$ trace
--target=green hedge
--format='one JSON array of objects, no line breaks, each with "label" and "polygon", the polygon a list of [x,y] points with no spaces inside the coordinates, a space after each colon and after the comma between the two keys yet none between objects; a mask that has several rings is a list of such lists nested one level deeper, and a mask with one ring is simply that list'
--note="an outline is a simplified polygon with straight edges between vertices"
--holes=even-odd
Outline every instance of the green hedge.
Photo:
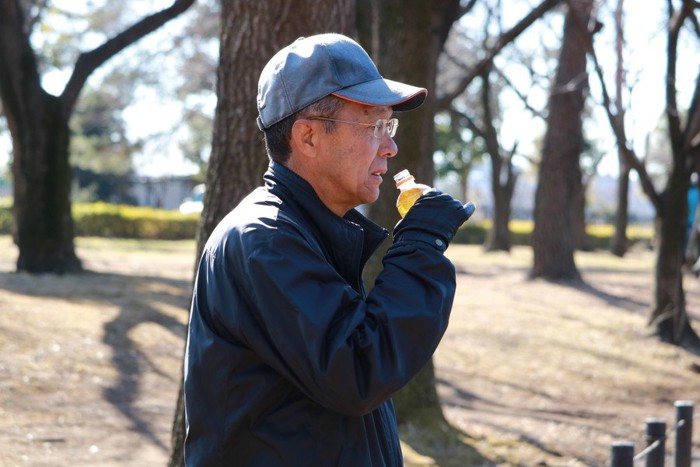
[{"label": "green hedge", "polygon": [[[85,236],[148,239],[164,239],[169,240],[194,239],[198,228],[199,214],[184,215],[177,211],[101,203],[84,204],[78,203],[72,206],[75,223],[76,235]],[[483,244],[491,224],[487,221],[469,221],[460,228],[455,237],[453,243],[468,244]],[[594,225],[587,228],[592,249],[607,249],[614,229],[611,225]],[[531,245],[532,222],[515,220],[510,223],[512,245]],[[10,204],[6,202],[0,202],[0,234],[10,234],[12,230],[13,220]],[[649,242],[653,236],[651,227],[629,226],[628,235],[631,242]]]},{"label": "green hedge", "polygon": [[174,240],[195,238],[199,222],[199,214],[184,215],[177,211],[171,211],[160,209],[101,203],[91,203],[89,204],[74,204],[73,207],[76,235],[81,236]]},{"label": "green hedge", "polygon": [[452,243],[463,244],[483,244],[486,238],[487,230],[482,223],[470,223],[468,222],[459,229],[452,242]]},{"label": "green hedge", "polygon": [[[84,204],[73,204],[72,209],[75,226],[75,232],[77,236],[90,236],[120,238],[177,240],[195,238],[199,222],[199,214],[192,214],[184,215],[177,211],[101,203],[92,203]],[[0,234],[11,235],[14,220],[12,216],[11,207],[5,204],[0,204]]]},{"label": "green hedge", "polygon": [[[452,243],[471,244],[483,244],[491,225],[490,221],[484,221],[478,222],[468,221],[459,229]],[[613,226],[608,224],[602,225],[589,225],[587,228],[589,243],[592,249],[605,249],[609,248],[611,238],[614,232]],[[530,246],[532,237],[533,221],[515,220],[510,222],[509,227],[511,234],[511,244],[515,246],[519,245]],[[627,232],[629,243],[650,242],[653,238],[653,229],[649,226],[637,226],[633,225],[628,227]]]}]

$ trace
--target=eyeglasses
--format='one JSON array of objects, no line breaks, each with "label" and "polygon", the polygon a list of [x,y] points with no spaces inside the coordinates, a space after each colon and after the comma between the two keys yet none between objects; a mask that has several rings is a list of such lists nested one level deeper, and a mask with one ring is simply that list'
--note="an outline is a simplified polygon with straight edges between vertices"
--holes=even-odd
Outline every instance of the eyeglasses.
[{"label": "eyeglasses", "polygon": [[398,118],[384,119],[379,119],[373,124],[358,122],[333,119],[320,116],[310,116],[308,117],[304,117],[310,120],[318,120],[352,124],[375,128],[374,129],[374,137],[378,139],[382,138],[386,134],[393,138],[395,136],[399,123]]}]

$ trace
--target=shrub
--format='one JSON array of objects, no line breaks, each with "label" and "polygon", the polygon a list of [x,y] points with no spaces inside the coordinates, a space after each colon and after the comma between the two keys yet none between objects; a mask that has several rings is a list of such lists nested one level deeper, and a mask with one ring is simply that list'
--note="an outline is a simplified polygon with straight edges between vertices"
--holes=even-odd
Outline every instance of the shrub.
[{"label": "shrub", "polygon": [[145,207],[140,207],[102,203],[73,204],[73,213],[76,235],[81,236],[174,240],[195,238],[199,220],[199,214],[184,215],[179,212]]},{"label": "shrub", "polygon": [[[72,207],[76,236],[89,236],[122,238],[175,240],[195,238],[199,222],[199,214],[182,214],[178,211],[102,203],[75,203]],[[483,244],[491,224],[489,220],[479,222],[468,221],[458,231],[453,241],[456,244]],[[531,245],[531,240],[533,225],[532,221],[512,220],[509,225],[512,246]],[[595,249],[607,249],[613,232],[613,225],[603,225],[589,225],[587,230],[591,246]],[[0,234],[5,235],[11,234],[14,221],[10,202],[0,199]],[[628,231],[629,243],[650,242],[653,238],[653,228],[648,226],[629,226]]]},{"label": "shrub", "polygon": [[467,222],[460,227],[453,239],[452,243],[459,244],[484,244],[488,230],[484,225],[484,223],[473,223]]},{"label": "shrub", "polygon": [[[491,226],[491,221],[485,220],[478,222],[467,221],[458,231],[452,243],[471,244],[483,244]],[[509,224],[512,246],[530,246],[534,222],[525,220],[512,220]],[[590,244],[593,249],[608,249],[615,228],[608,224],[586,226]],[[630,225],[627,230],[628,239],[631,244],[652,241],[654,234],[652,226]]]}]

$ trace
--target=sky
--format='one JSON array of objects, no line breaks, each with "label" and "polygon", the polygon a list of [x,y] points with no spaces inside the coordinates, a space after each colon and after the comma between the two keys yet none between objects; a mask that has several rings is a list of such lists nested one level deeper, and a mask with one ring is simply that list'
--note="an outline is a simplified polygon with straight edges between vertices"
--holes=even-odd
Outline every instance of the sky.
[{"label": "sky", "polygon": [[[666,63],[665,2],[659,0],[647,1],[644,8],[636,8],[636,2],[628,0],[625,4],[625,38],[628,46],[625,55],[628,83],[634,83],[631,92],[623,95],[623,105],[628,108],[626,125],[629,137],[638,156],[644,154],[645,137],[657,127],[663,115],[665,103],[664,87]],[[589,76],[590,96],[588,102],[593,111],[593,118],[584,122],[585,136],[606,154],[598,170],[601,175],[616,175],[618,171],[616,144],[603,108],[600,83],[589,59]],[[536,153],[535,144],[545,131],[545,122],[532,116],[529,111],[524,110],[519,98],[513,98],[512,105],[506,113],[501,132],[504,147],[510,147],[515,140],[519,141],[519,150],[525,153]],[[598,20],[604,23],[603,28],[595,37],[595,51],[606,78],[608,92],[615,93],[614,84],[612,80],[616,62],[614,43],[614,19],[610,10],[598,11]],[[698,44],[696,42],[681,49],[677,81],[679,92],[679,104],[681,108],[687,106],[694,88],[697,68],[683,65],[687,63],[699,63]],[[545,108],[549,90],[543,93],[538,89],[524,87],[520,90],[529,93],[528,99],[534,108]],[[540,40],[545,41],[541,33],[528,35],[526,31],[521,38],[518,47],[529,41],[537,48]],[[553,47],[559,47],[560,34],[550,37]],[[518,16],[513,21],[523,16],[524,12],[514,12]]]},{"label": "sky", "polygon": [[[664,32],[665,2],[660,0],[645,3],[645,8],[633,8],[634,2],[627,0],[626,5],[627,42],[630,46],[628,52],[628,77],[636,82],[632,92],[625,100],[632,110],[628,115],[628,128],[636,151],[642,155],[644,138],[658,123],[663,114],[664,102],[663,84],[664,83],[666,38]],[[188,136],[180,129],[172,130],[182,110],[179,102],[163,100],[155,88],[141,88],[137,93],[137,100],[124,111],[123,116],[128,121],[128,137],[140,138],[159,133],[172,134],[165,143],[161,140],[147,144],[143,153],[134,158],[137,174],[150,176],[167,175],[186,175],[194,172],[196,167],[178,157],[177,141]],[[508,146],[518,139],[521,151],[534,151],[535,139],[544,133],[544,122],[532,116],[522,108],[522,104],[514,101],[512,108],[507,112],[501,129],[504,146]],[[601,150],[611,153],[600,166],[600,174],[609,175],[617,173],[616,149],[607,120],[600,106],[594,106],[595,121],[586,122],[586,135],[598,143]],[[684,66],[685,63],[699,63],[697,43],[693,43],[684,54],[678,68],[679,105],[685,107],[694,86],[697,67]],[[608,76],[612,74],[614,63],[612,40],[613,28],[610,12],[601,11],[599,18],[605,23],[604,28],[596,37],[596,52]],[[44,86],[50,93],[59,94],[68,78],[67,73],[55,72],[44,77]],[[0,164],[6,165],[12,148],[6,135],[0,138]],[[512,15],[511,21],[516,21],[526,13],[528,2],[515,1],[509,11]],[[545,106],[547,93],[537,94],[534,89],[530,97],[534,105]],[[596,76],[591,75],[590,82],[593,99],[598,99],[599,87]],[[212,96],[205,104],[213,116],[216,98]],[[146,47],[149,41],[162,40],[155,34],[144,39]],[[612,82],[607,85],[612,90]]]},{"label": "sky", "polygon": [[[143,176],[188,175],[196,173],[198,169],[196,165],[180,156],[178,145],[180,140],[187,137],[186,129],[177,127],[183,108],[183,103],[169,99],[164,99],[162,90],[141,86],[136,91],[134,102],[123,111],[123,117],[127,123],[127,137],[132,141],[165,133],[168,138],[152,138],[146,143],[142,152],[134,156],[134,165],[137,174]],[[158,51],[160,41],[167,41],[167,31],[183,27],[187,12],[182,16],[171,21],[162,28],[145,37],[134,46],[129,47],[100,67],[89,78],[89,83],[98,83],[110,68],[128,63],[128,57],[136,46]],[[42,76],[42,85],[47,92],[54,95],[60,95],[70,77],[70,70],[53,69]],[[62,10],[70,11],[76,15],[85,14],[89,8],[95,8],[109,0],[89,0],[85,2],[76,2],[72,0],[53,0],[51,3]],[[173,2],[169,0],[148,0],[128,3],[139,17],[168,6]],[[9,162],[11,151],[11,142],[8,134],[0,134],[0,175]],[[97,35],[81,37],[81,49],[87,51],[100,45],[105,40]],[[213,97],[203,103],[213,116],[216,99]],[[43,34],[33,36],[35,46],[40,45]],[[69,28],[64,24],[55,24],[55,30],[60,31]],[[47,32],[45,40],[52,40],[56,38]],[[218,50],[210,52],[218,54]]]},{"label": "sky", "polygon": [[[658,1],[652,2],[648,6],[656,5],[658,11],[650,11],[654,8],[633,8],[634,3],[628,0],[625,15],[625,38],[629,46],[626,62],[627,79],[629,83],[634,83],[631,92],[623,96],[623,105],[628,108],[626,126],[633,147],[639,156],[644,154],[645,139],[659,124],[664,115],[665,101],[666,49],[667,43],[665,19],[666,15],[665,2]],[[595,109],[596,122],[600,125],[589,125],[586,129],[589,136],[601,142],[611,155],[604,160],[600,168],[602,174],[614,175],[618,172],[616,143],[614,140],[603,108],[599,104]],[[615,93],[614,84],[611,79],[615,62],[613,38],[613,19],[609,17],[603,30],[596,40],[596,52],[599,60],[606,73],[608,92]],[[689,46],[679,54],[684,58],[679,60],[677,82],[679,93],[679,103],[682,108],[686,107],[695,83],[696,67],[682,66],[686,63],[698,63],[697,42],[694,54]],[[601,103],[599,78],[592,76],[590,80],[592,92]]]}]

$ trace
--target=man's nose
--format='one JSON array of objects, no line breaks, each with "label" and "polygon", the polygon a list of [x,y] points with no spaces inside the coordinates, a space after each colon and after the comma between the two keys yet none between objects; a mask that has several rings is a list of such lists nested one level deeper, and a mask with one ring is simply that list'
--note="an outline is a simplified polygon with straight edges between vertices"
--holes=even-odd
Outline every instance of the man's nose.
[{"label": "man's nose", "polygon": [[394,157],[398,153],[398,148],[396,143],[393,138],[386,133],[382,138],[382,142],[379,148],[380,156],[388,158]]}]

